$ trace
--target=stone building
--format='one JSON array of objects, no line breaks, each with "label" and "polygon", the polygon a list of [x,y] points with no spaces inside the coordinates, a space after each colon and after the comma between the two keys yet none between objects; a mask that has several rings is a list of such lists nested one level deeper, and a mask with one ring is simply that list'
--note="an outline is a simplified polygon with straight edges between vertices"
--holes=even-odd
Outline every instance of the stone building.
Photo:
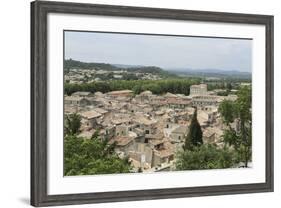
[{"label": "stone building", "polygon": [[188,133],[188,127],[186,126],[180,126],[178,127],[171,132],[170,137],[172,142],[177,143],[183,142]]},{"label": "stone building", "polygon": [[133,91],[129,90],[122,90],[118,91],[112,91],[107,93],[107,95],[109,95],[111,97],[131,97],[133,95]]},{"label": "stone building", "polygon": [[65,96],[64,101],[65,105],[70,105],[77,106],[81,107],[79,106],[86,106],[90,104],[90,101],[87,99],[83,97],[75,96]]},{"label": "stone building", "polygon": [[207,84],[201,84],[197,85],[191,85],[190,88],[190,96],[199,95],[206,95],[207,93]]},{"label": "stone building", "polygon": [[89,111],[81,112],[80,114],[82,118],[81,122],[82,126],[82,127],[89,128],[96,128],[97,126],[97,119],[102,116],[101,114],[97,112],[92,110],[93,111]]}]

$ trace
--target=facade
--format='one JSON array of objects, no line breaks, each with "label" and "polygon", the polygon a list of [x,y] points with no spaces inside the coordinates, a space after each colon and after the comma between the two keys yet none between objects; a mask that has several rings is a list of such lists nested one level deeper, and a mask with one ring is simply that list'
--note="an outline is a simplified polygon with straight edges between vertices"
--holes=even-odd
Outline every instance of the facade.
[{"label": "facade", "polygon": [[179,143],[184,141],[186,136],[187,136],[188,132],[188,127],[186,126],[180,126],[178,127],[172,131],[170,135],[171,141],[175,143]]},{"label": "facade", "polygon": [[67,105],[81,106],[85,106],[90,104],[90,101],[87,99],[83,97],[75,96],[65,96],[64,101],[66,106]]},{"label": "facade", "polygon": [[190,86],[190,96],[199,95],[206,95],[207,93],[207,84],[201,84],[197,85],[194,85]]},{"label": "facade", "polygon": [[70,96],[79,97],[83,97],[83,98],[92,96],[92,93],[90,92],[82,91],[78,91],[74,93]]},{"label": "facade", "polygon": [[95,111],[84,111],[86,112],[81,112],[80,114],[82,118],[81,122],[82,124],[82,126],[86,127],[84,128],[89,128],[89,129],[97,127],[97,119],[102,116],[101,114]]},{"label": "facade", "polygon": [[195,106],[199,107],[206,106],[217,106],[221,99],[219,97],[210,95],[197,95],[192,98],[192,105]]}]

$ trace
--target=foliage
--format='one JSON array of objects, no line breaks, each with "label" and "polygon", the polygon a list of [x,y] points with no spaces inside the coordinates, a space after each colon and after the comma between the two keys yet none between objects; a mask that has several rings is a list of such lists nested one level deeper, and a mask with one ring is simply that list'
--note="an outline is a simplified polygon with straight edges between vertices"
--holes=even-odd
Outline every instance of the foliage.
[{"label": "foliage", "polygon": [[224,131],[223,138],[225,143],[229,145],[234,147],[234,148],[239,154],[240,161],[244,162],[246,168],[251,157],[252,148],[251,150],[252,142],[252,127],[251,98],[251,87],[243,87],[237,92],[238,97],[236,101],[223,101],[219,107],[219,111],[222,117],[224,124],[228,127]]},{"label": "foliage", "polygon": [[183,147],[185,151],[186,150],[192,150],[194,146],[199,146],[203,144],[202,136],[202,132],[201,127],[197,119],[197,110],[196,108],[192,118],[191,123],[189,127],[189,131],[188,134],[185,139],[185,143]]},{"label": "foliage", "polygon": [[114,152],[114,144],[109,145],[107,141],[103,141],[96,137],[91,139],[87,139],[73,135],[65,136],[64,143],[64,175],[70,176],[71,175],[89,175],[96,174],[119,173],[128,173],[131,167],[129,162],[127,158],[121,160]]},{"label": "foliage", "polygon": [[114,66],[110,64],[100,63],[89,63],[78,61],[71,59],[67,59],[69,60],[64,60],[64,67],[65,71],[71,69],[75,68],[80,69],[87,69],[96,68],[100,68],[104,70],[117,70],[117,67]]},{"label": "foliage", "polygon": [[232,90],[232,84],[231,83],[227,83],[226,88],[229,92],[230,91]]},{"label": "foliage", "polygon": [[79,115],[75,113],[74,114],[66,115],[65,120],[65,125],[64,129],[66,134],[69,135],[71,135],[79,133],[80,129],[79,131],[81,124],[81,119],[80,115]]},{"label": "foliage", "polygon": [[227,96],[229,93],[229,91],[221,91],[216,94],[219,96]]},{"label": "foliage", "polygon": [[119,158],[114,151],[115,144],[108,144],[108,140],[101,140],[99,137],[99,133],[98,129],[92,136],[91,139],[86,139],[82,137],[78,137],[76,133],[79,133],[80,123],[80,117],[76,114],[70,114],[66,120],[66,128],[65,126],[66,135],[64,139],[64,175],[89,175],[94,174],[117,173],[126,173],[130,171],[131,167],[128,158],[122,159]]},{"label": "foliage", "polygon": [[88,83],[76,84],[65,83],[64,90],[65,90],[65,94],[70,95],[75,92],[80,91],[86,91],[94,93],[98,91],[104,93],[116,90],[124,90],[126,89],[134,91],[135,94],[138,94],[146,90],[150,90],[155,94],[162,94],[168,92],[178,94],[182,94],[189,95],[191,85],[200,83],[199,79],[165,79],[161,80],[129,80],[107,81],[101,81]]},{"label": "foliage", "polygon": [[179,152],[177,156],[176,165],[176,169],[179,170],[194,170],[211,169],[215,169],[230,168],[234,166],[237,163],[236,154],[235,152],[226,147],[222,148],[223,149],[218,148],[214,145],[208,144],[203,144],[205,145],[198,146],[193,148],[192,151],[188,150]]}]

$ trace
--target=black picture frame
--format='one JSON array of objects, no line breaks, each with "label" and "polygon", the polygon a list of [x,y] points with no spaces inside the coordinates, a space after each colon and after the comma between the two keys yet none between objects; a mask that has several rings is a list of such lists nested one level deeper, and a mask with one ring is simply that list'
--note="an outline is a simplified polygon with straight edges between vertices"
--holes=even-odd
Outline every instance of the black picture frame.
[{"label": "black picture frame", "polygon": [[[95,203],[125,201],[186,197],[232,194],[267,192],[272,192],[274,184],[273,179],[274,172],[273,165],[273,85],[273,16],[266,15],[228,13],[200,11],[165,9],[137,7],[102,5],[74,3],[39,1],[35,1],[31,3],[31,205],[36,206],[66,205],[73,204]],[[261,183],[229,185],[177,188],[144,190],[109,192],[69,194],[63,195],[48,195],[47,190],[47,105],[48,98],[47,93],[47,18],[48,13],[73,14],[98,15],[115,16],[149,18],[200,21],[251,24],[264,25],[266,29],[266,75],[265,79],[266,87],[266,136],[266,142],[265,146],[266,150],[266,183]]]}]

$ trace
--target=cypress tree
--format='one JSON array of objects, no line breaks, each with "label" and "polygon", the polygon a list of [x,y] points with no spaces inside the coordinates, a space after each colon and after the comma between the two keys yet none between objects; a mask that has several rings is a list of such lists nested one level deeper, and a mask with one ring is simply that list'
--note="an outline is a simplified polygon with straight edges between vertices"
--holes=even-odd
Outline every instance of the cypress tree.
[{"label": "cypress tree", "polygon": [[186,150],[192,150],[193,148],[193,146],[199,146],[203,144],[202,136],[202,132],[201,127],[197,119],[197,109],[196,107],[189,127],[189,131],[188,134],[185,139],[185,143],[183,147],[185,151]]}]

